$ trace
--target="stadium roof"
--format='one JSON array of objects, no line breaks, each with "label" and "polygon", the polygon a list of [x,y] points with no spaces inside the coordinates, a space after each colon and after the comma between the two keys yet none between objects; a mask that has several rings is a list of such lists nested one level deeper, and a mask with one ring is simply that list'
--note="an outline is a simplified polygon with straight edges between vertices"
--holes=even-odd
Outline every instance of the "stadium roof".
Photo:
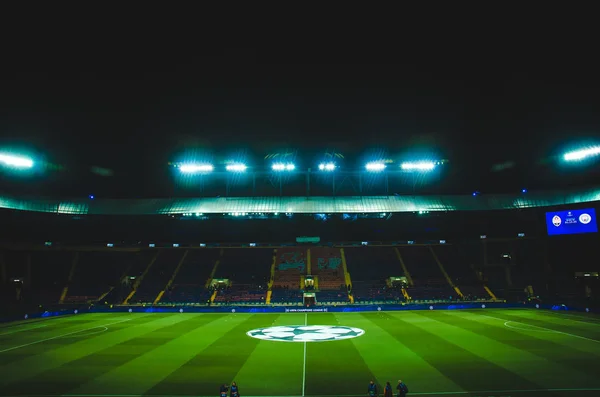
[{"label": "stadium roof", "polygon": [[114,215],[143,215],[199,213],[205,214],[282,213],[304,214],[363,213],[380,213],[454,211],[477,211],[500,210],[555,206],[586,203],[600,200],[600,188],[592,188],[584,190],[534,192],[523,194],[485,195],[466,196],[462,195],[400,196],[327,197],[242,197],[220,198],[158,199],[103,199],[89,200],[75,199],[71,200],[27,198],[6,196],[0,197],[0,208],[16,210],[65,214]]}]

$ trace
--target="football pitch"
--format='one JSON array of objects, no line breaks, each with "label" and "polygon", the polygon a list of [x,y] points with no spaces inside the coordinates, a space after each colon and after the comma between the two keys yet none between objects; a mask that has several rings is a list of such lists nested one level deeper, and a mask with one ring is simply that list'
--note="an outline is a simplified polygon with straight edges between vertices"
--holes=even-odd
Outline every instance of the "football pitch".
[{"label": "football pitch", "polygon": [[366,396],[369,379],[383,386],[389,380],[394,388],[399,378],[404,380],[410,389],[409,395],[438,396],[564,396],[583,397],[600,395],[600,317],[594,315],[521,309],[483,309],[470,311],[414,311],[357,313],[207,314],[185,313],[95,313],[0,325],[0,396],[99,396],[109,397],[150,395],[159,396],[218,396],[219,384],[237,381],[242,396]]}]

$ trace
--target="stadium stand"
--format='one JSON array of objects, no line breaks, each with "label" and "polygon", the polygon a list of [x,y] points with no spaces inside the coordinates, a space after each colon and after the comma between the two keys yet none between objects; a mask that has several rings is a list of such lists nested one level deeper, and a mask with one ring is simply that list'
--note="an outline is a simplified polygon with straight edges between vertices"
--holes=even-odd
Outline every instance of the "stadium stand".
[{"label": "stadium stand", "polygon": [[415,245],[413,246],[403,246],[399,247],[403,259],[407,267],[411,274],[414,285],[407,290],[412,299],[416,301],[424,300],[457,299],[457,294],[450,286],[440,270],[428,246],[422,245]]},{"label": "stadium stand", "polygon": [[171,249],[161,250],[156,260],[151,266],[146,274],[141,281],[138,288],[130,301],[132,303],[152,303],[157,298],[159,293],[165,288],[168,281],[185,253],[185,250]]},{"label": "stadium stand", "polygon": [[29,302],[42,304],[55,303],[60,299],[61,293],[66,286],[73,259],[74,252],[52,252],[36,251],[31,254],[31,282],[26,290]]},{"label": "stadium stand", "polygon": [[274,274],[273,278],[271,303],[301,303],[303,299],[303,294],[300,288],[301,277],[305,275],[307,266],[306,259],[306,249],[301,247],[287,247],[277,249]]},{"label": "stadium stand", "polygon": [[136,280],[140,277],[156,255],[156,251],[140,251],[135,254],[131,260],[131,262],[125,270],[123,277],[115,282],[115,283],[101,300],[103,302],[114,304],[121,304],[128,297],[131,292]]},{"label": "stadium stand", "polygon": [[348,294],[344,276],[340,249],[332,247],[316,247],[311,249],[311,275],[317,277],[317,302],[321,303],[326,302],[348,302]]},{"label": "stadium stand", "polygon": [[78,259],[74,271],[74,275],[68,286],[68,293],[64,301],[66,303],[77,303],[92,302],[97,300],[113,286],[117,284],[126,274],[125,274],[132,262],[135,253],[131,252],[114,252],[105,251],[101,252],[79,252]]},{"label": "stadium stand", "polygon": [[[473,264],[468,264],[462,252],[463,247],[456,245],[439,245],[431,247],[443,265],[455,285],[459,288],[463,295],[464,299],[468,300],[473,299],[477,300],[482,299],[489,299],[490,297],[484,288],[483,280],[477,276],[477,271]],[[454,292],[453,296],[456,296],[456,292]]]},{"label": "stadium stand", "polygon": [[269,275],[269,270],[272,259],[272,250],[268,249],[259,249],[249,248],[247,249],[227,249],[225,250],[215,274],[215,278],[226,279],[230,280],[231,286],[225,289],[219,290],[215,300],[216,303],[264,303]]},{"label": "stadium stand", "polygon": [[207,249],[205,250],[191,250],[186,258],[169,289],[165,293],[160,302],[165,303],[190,304],[200,303],[205,304],[210,298],[212,291],[206,287],[208,281],[215,263],[220,257],[220,249]]},{"label": "stadium stand", "polygon": [[403,300],[402,293],[395,288],[389,289],[385,281],[390,277],[400,277],[404,275],[395,253],[391,247],[357,247],[345,249],[347,265],[352,278],[352,293],[356,303],[382,302],[385,301],[398,301]]}]

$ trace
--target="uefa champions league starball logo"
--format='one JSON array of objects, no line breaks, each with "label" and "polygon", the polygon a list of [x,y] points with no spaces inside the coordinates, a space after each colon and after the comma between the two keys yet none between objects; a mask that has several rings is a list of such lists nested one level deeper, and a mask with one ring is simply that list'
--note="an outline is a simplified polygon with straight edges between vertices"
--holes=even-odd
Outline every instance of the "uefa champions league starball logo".
[{"label": "uefa champions league starball logo", "polygon": [[322,342],[342,340],[355,338],[363,335],[365,331],[359,328],[342,326],[327,326],[315,325],[313,326],[280,326],[256,329],[246,332],[250,337],[264,340],[282,342]]},{"label": "uefa champions league starball logo", "polygon": [[562,223],[562,219],[557,215],[556,215],[552,218],[552,222],[555,227],[559,227]]}]

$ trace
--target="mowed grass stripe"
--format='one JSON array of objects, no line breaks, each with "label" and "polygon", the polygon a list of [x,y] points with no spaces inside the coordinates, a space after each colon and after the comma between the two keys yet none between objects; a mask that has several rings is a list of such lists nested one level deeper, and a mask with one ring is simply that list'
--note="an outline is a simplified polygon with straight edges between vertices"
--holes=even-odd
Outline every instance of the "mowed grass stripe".
[{"label": "mowed grass stripe", "polygon": [[94,324],[101,324],[107,322],[119,321],[121,319],[125,319],[128,314],[116,315],[103,314],[102,316],[91,316],[85,315],[71,316],[64,318],[56,318],[54,321],[40,322],[0,330],[0,350],[42,339],[82,329],[89,328],[85,325]]},{"label": "mowed grass stripe", "polygon": [[[563,334],[565,338],[579,339],[584,346],[591,346],[591,344],[595,344],[600,348],[600,332],[595,328],[584,329],[580,328],[575,328],[569,324],[556,324],[542,317],[531,317],[527,318],[517,315],[518,312],[507,310],[490,310],[485,312],[485,316],[496,318],[499,320],[510,321],[519,324],[523,324],[532,328],[538,328],[539,330],[552,331]],[[479,313],[475,311],[468,311],[477,315]]]},{"label": "mowed grass stripe", "polygon": [[576,333],[580,330],[587,332],[591,332],[596,334],[596,339],[600,339],[600,323],[596,323],[574,319],[569,317],[554,315],[544,311],[528,310],[502,310],[500,313],[504,312],[511,315],[517,316],[525,320],[530,320],[530,319],[542,321],[547,323],[551,326],[557,325],[561,327],[565,327],[571,329],[571,333]]},{"label": "mowed grass stripe", "polygon": [[18,382],[28,379],[33,379],[40,374],[79,359],[140,336],[152,331],[183,320],[182,317],[172,314],[166,316],[154,315],[133,315],[133,320],[119,324],[111,328],[111,332],[93,335],[79,339],[66,340],[59,346],[51,350],[41,352],[37,354],[33,353],[29,356],[18,361],[0,367],[0,371],[3,375],[0,379],[0,386]]},{"label": "mowed grass stripe", "polygon": [[115,329],[120,326],[122,321],[132,317],[121,316],[116,318],[112,316],[106,316],[106,318],[96,318],[92,321],[86,321],[83,317],[75,322],[71,321],[66,323],[64,328],[56,326],[50,329],[45,328],[31,331],[27,335],[19,334],[12,335],[9,341],[0,346],[0,368],[9,364],[32,356],[33,355],[49,352],[68,343],[71,343],[75,339],[106,331],[102,327],[110,324],[109,328]]},{"label": "mowed grass stripe", "polygon": [[[303,353],[303,343],[291,343],[268,341],[261,340],[238,373],[231,381],[236,381],[240,387],[240,392],[244,395],[257,396],[271,390],[278,395],[293,395],[300,396],[302,391]],[[292,325],[304,325],[305,314],[299,313],[287,313],[279,316],[271,323],[260,327],[270,327]]]},{"label": "mowed grass stripe", "polygon": [[[258,328],[271,324],[280,314],[234,314],[217,324],[220,326],[206,330],[198,338],[198,344],[204,340],[208,342],[203,349],[197,349],[191,358],[168,376],[149,390],[146,394],[171,395],[201,395],[206,396],[217,395],[220,384],[227,383],[231,381],[243,366],[258,344],[260,340],[247,337],[246,332],[251,329]],[[268,376],[267,369],[264,376]],[[265,364],[265,369],[269,368]],[[233,327],[229,325],[229,321]]]},{"label": "mowed grass stripe", "polygon": [[[403,343],[430,364],[464,390],[495,390],[518,389],[534,389],[542,387],[497,364],[465,348],[464,345],[472,344],[471,334],[460,330],[456,331],[465,343],[461,346],[442,337],[441,333],[449,331],[441,329],[440,323],[432,322],[405,311],[396,315],[384,312],[381,317],[376,314],[364,314]],[[484,350],[486,345],[476,347],[476,350]],[[411,391],[419,392],[412,387]],[[403,379],[409,383],[411,379]]]},{"label": "mowed grass stripe", "polygon": [[[395,388],[398,379],[402,379],[410,382],[411,387],[421,392],[452,391],[460,392],[464,390],[406,346],[401,339],[397,339],[369,318],[357,313],[347,314],[336,314],[342,325],[355,326],[364,330],[365,335],[351,340],[367,365],[376,376],[380,385],[389,380]],[[389,323],[387,316],[382,318]]]},{"label": "mowed grass stripe", "polygon": [[573,319],[596,324],[600,324],[600,315],[596,313],[589,313],[579,312],[565,311],[543,310],[543,309],[538,311],[550,316],[555,316],[565,318],[571,318]]},{"label": "mowed grass stripe", "polygon": [[[448,325],[466,330],[476,335],[504,344],[507,348],[503,357],[518,357],[518,363],[507,362],[523,376],[542,384],[549,388],[590,387],[600,387],[600,381],[596,380],[598,371],[597,364],[598,359],[595,355],[586,354],[576,350],[544,339],[544,333],[525,335],[504,326],[481,316],[477,317],[456,311],[439,311],[435,312],[418,312],[423,316]],[[472,343],[477,343],[477,340],[473,339]],[[540,358],[536,361],[532,356]],[[518,351],[524,353],[519,355]]]},{"label": "mowed grass stripe", "polygon": [[[144,338],[167,327],[174,332],[180,332],[186,330],[187,320],[175,323],[171,323],[162,328],[150,330],[148,334],[131,339],[69,362],[40,374],[33,379],[27,379],[22,382],[10,384],[5,388],[12,394],[42,394],[50,389],[57,394],[62,394],[102,374],[122,365],[159,346],[153,343],[145,344],[134,343],[136,340]],[[138,325],[152,321],[152,316],[148,316],[139,320]],[[119,332],[119,329],[115,328],[110,332]],[[114,388],[109,389],[114,392]]]},{"label": "mowed grass stripe", "polygon": [[210,335],[216,329],[221,328],[228,314],[181,314],[182,321],[156,329],[139,337],[86,357],[81,360],[79,364],[86,368],[93,368],[98,365],[106,365],[105,370],[95,375],[90,371],[89,376],[71,387],[70,394],[143,394],[153,386],[178,368],[209,343],[204,334]]},{"label": "mowed grass stripe", "polygon": [[[342,341],[318,342],[307,342],[306,375],[306,385],[305,389],[306,395],[347,395],[366,394],[368,382],[377,378],[368,366],[351,340],[340,340]],[[337,316],[331,313],[310,313],[308,317],[308,325],[348,325],[344,320],[342,324]],[[264,391],[267,395],[273,393],[270,391]]]},{"label": "mowed grass stripe", "polygon": [[[596,339],[590,339],[578,335],[582,326],[595,331],[600,330],[600,326],[596,327],[591,325],[586,325],[580,324],[576,321],[566,321],[566,319],[557,319],[562,327],[563,331],[554,328],[555,322],[550,322],[551,318],[541,315],[537,311],[531,310],[527,311],[523,310],[516,311],[499,309],[500,310],[472,312],[461,311],[463,315],[486,318],[488,322],[493,323],[497,326],[508,328],[527,335],[536,335],[544,334],[544,338],[553,341],[558,344],[570,347],[584,353],[594,354],[600,357],[600,341],[600,336]],[[543,326],[535,324],[531,321],[536,319],[547,324]],[[514,316],[509,321],[503,317],[504,314]]]}]

